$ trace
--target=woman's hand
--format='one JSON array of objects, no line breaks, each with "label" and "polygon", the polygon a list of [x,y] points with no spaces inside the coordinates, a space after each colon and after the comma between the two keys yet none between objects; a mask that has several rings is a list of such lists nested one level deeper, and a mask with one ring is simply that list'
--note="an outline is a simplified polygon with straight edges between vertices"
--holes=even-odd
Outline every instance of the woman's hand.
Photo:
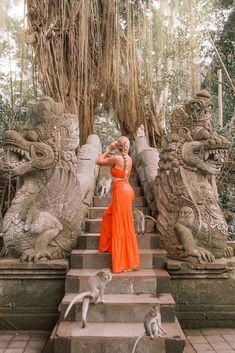
[{"label": "woman's hand", "polygon": [[114,141],[107,147],[105,152],[99,156],[97,160],[96,159],[96,164],[99,165],[112,165],[116,163],[116,160],[117,156],[115,156],[107,157],[110,152],[114,149],[116,148],[117,142],[118,141]]},{"label": "woman's hand", "polygon": [[108,152],[110,152],[114,149],[116,148],[117,142],[118,141],[116,141],[112,142],[108,147],[107,145],[106,152],[110,153]]}]

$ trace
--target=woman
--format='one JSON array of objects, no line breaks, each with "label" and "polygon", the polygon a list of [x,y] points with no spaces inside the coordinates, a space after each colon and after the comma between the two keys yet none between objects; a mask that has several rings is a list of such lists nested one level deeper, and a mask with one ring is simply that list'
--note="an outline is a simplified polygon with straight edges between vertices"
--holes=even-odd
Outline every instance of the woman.
[{"label": "woman", "polygon": [[[103,216],[99,246],[99,250],[102,252],[111,252],[112,256],[112,273],[127,272],[137,270],[140,264],[138,246],[134,226],[132,207],[132,203],[134,199],[134,192],[128,181],[132,166],[132,161],[128,153],[130,142],[125,136],[121,136],[118,140],[109,145],[104,153],[97,159],[96,163],[99,165],[111,165],[111,174],[113,178],[112,200],[110,205],[106,210]],[[110,157],[108,157],[109,153],[116,147],[118,151],[118,154]]]}]

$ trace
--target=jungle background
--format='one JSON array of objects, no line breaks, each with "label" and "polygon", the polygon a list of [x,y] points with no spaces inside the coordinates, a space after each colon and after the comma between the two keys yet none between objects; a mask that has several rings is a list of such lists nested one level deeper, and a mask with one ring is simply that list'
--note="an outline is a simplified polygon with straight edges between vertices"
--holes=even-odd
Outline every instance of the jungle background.
[{"label": "jungle background", "polygon": [[[40,0],[0,0],[0,142],[5,130],[11,128],[21,129],[26,121],[28,106],[44,95],[51,95],[55,100],[63,102],[68,112],[76,113],[79,119],[81,144],[85,142],[87,135],[94,132],[100,136],[104,148],[120,134],[127,134],[132,140],[139,125],[143,124],[151,146],[161,148],[161,140],[168,130],[168,119],[173,109],[185,100],[190,98],[201,88],[205,88],[210,92],[213,104],[213,118],[215,128],[227,135],[230,141],[230,154],[229,159],[218,178],[221,205],[224,211],[229,225],[231,239],[235,239],[235,191],[234,187],[235,175],[234,161],[235,153],[235,64],[235,5],[233,0],[71,0],[46,1]],[[9,205],[11,196],[14,192],[14,184],[2,175],[0,185],[2,195],[0,207],[2,216]],[[221,121],[221,103],[223,108],[223,120]]]}]

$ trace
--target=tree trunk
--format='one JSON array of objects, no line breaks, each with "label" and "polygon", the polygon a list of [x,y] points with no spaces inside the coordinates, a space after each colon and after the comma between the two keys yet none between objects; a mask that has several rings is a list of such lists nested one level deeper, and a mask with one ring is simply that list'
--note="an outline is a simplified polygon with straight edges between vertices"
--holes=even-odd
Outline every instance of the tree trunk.
[{"label": "tree trunk", "polygon": [[[50,0],[27,0],[30,36],[34,36],[34,45],[36,61],[44,93],[54,99],[63,103],[67,112],[77,114],[79,119],[81,145],[85,142],[88,135],[93,132],[95,107],[100,103],[105,110],[114,109],[123,134],[133,137],[138,127],[143,123],[150,108],[152,117],[154,115],[151,104],[151,90],[140,76],[139,63],[137,59],[136,42],[136,11],[131,1],[121,2],[117,0],[62,0],[58,1]],[[159,134],[160,129],[156,117],[148,122],[154,127],[155,135]],[[124,18],[126,24],[124,29],[121,25],[121,14]],[[121,4],[125,6],[123,15],[120,9]],[[152,75],[150,66],[148,77]],[[144,10],[140,16],[146,16]],[[143,89],[141,79],[143,80]]]}]

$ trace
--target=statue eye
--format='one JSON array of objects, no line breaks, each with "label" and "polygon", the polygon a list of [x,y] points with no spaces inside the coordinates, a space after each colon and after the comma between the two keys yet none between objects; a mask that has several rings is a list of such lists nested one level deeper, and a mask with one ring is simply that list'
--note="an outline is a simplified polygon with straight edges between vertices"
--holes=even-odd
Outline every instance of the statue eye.
[{"label": "statue eye", "polygon": [[24,132],[24,136],[27,140],[35,142],[39,141],[38,140],[38,135],[36,131],[34,130],[25,130]]}]

